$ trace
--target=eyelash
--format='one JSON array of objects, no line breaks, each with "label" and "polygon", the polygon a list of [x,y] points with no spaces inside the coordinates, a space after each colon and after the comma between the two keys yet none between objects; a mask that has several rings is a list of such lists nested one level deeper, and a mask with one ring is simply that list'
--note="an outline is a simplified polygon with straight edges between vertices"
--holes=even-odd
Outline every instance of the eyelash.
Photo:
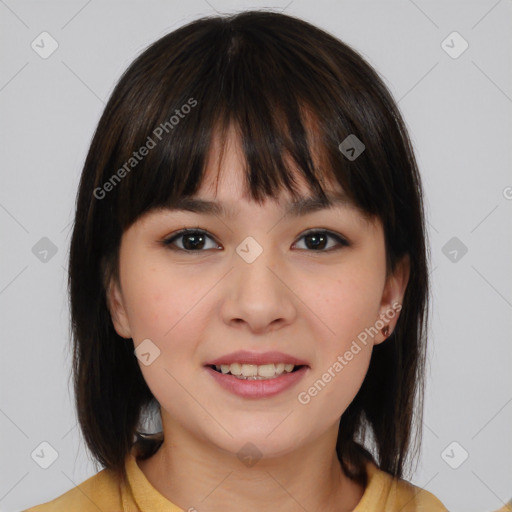
[{"label": "eyelash", "polygon": [[[205,249],[191,250],[183,249],[174,245],[174,241],[187,235],[195,235],[199,234],[204,235],[209,238],[214,239],[207,231],[200,229],[183,229],[162,241],[163,245],[175,251],[179,251],[193,254],[196,253],[205,252]],[[308,235],[319,234],[323,234],[336,240],[338,244],[338,247],[327,249],[316,250],[306,249],[300,249],[309,252],[325,253],[339,250],[343,247],[347,247],[351,245],[346,239],[339,235],[328,230],[314,229],[303,234],[299,239],[300,240]]]}]

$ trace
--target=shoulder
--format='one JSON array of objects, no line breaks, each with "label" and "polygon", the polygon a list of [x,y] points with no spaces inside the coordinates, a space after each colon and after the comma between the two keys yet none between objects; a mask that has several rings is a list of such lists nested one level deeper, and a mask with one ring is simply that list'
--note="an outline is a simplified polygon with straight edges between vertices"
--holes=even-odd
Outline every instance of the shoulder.
[{"label": "shoulder", "polygon": [[103,470],[54,499],[27,509],[21,512],[66,512],[70,511],[83,512],[98,512],[98,510],[123,510],[119,483],[112,472],[104,468]]},{"label": "shoulder", "polygon": [[509,501],[509,502],[499,509],[494,512],[512,512],[512,500]]},{"label": "shoulder", "polygon": [[404,480],[392,480],[390,498],[392,502],[396,502],[397,510],[401,510],[405,512],[448,512],[448,510],[438,498],[428,491],[412,484]]},{"label": "shoulder", "polygon": [[444,506],[440,500],[431,493],[406,481],[406,480],[394,478],[389,474],[381,470],[374,463],[369,463],[367,467],[368,479],[368,483],[361,501],[354,512],[363,512],[377,510],[384,512],[448,512],[448,509]]}]

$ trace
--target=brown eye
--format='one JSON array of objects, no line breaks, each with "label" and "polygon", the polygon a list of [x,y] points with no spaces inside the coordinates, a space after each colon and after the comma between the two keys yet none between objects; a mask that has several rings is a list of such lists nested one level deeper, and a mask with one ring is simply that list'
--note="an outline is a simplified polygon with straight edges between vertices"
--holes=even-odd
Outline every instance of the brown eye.
[{"label": "brown eye", "polygon": [[[203,230],[195,229],[186,229],[178,232],[163,241],[163,245],[174,250],[191,253],[196,252],[203,252],[209,249],[220,249],[219,245],[214,241],[213,237]],[[323,230],[313,230],[301,236],[300,240],[304,239],[305,249],[310,252],[328,252],[339,249],[341,247],[350,245],[344,238],[337,234]],[[329,247],[329,239],[334,242]],[[210,246],[207,245],[210,240]]]},{"label": "brown eye", "polygon": [[[189,230],[183,230],[175,234],[171,237],[163,241],[164,245],[169,247],[174,250],[179,250],[187,252],[201,252],[204,250],[208,240],[212,240],[214,239],[202,230]],[[213,244],[213,247],[206,247],[206,249],[218,248],[218,244]],[[177,243],[179,241],[182,243]]]},{"label": "brown eye", "polygon": [[[301,239],[304,239],[306,248],[307,249],[318,252],[327,252],[332,250],[336,250],[337,246],[349,246],[349,243],[342,237],[336,234],[326,231],[317,230],[315,231],[311,231],[302,236]],[[336,241],[334,247],[330,246],[327,250],[326,247],[330,238]]]}]

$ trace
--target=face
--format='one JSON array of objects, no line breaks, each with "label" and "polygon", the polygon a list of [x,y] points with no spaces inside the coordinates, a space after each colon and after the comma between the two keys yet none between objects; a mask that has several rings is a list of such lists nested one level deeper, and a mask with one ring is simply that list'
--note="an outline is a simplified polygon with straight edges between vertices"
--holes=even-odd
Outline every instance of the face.
[{"label": "face", "polygon": [[[408,277],[408,267],[404,264],[387,280],[384,234],[379,221],[369,222],[349,203],[300,215],[285,215],[291,196],[286,193],[261,205],[248,199],[244,189],[240,149],[234,137],[228,138],[217,190],[214,181],[218,150],[215,145],[205,179],[195,198],[221,203],[232,216],[177,210],[153,211],[138,220],[123,234],[120,250],[120,283],[111,282],[108,296],[116,332],[144,354],[138,361],[145,380],[161,406],[164,434],[180,428],[207,444],[236,454],[246,442],[252,442],[265,456],[279,456],[322,437],[327,431],[337,429],[340,417],[358,392],[367,371],[373,346],[385,339],[380,330],[387,324],[390,334],[396,324]],[[280,376],[267,379],[243,379],[224,371],[247,374],[283,371]],[[236,363],[216,371],[210,365],[214,363]],[[303,197],[312,195],[297,175]],[[282,363],[295,364],[291,373],[283,370]],[[178,234],[184,227],[195,232]],[[329,192],[341,192],[333,186]],[[242,350],[245,354],[229,355]]]}]

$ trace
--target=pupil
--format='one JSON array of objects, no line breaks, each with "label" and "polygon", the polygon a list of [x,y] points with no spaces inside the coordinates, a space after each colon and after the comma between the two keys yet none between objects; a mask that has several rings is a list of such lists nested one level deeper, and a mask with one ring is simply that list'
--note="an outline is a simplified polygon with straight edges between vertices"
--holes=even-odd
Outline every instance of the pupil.
[{"label": "pupil", "polygon": [[[184,237],[184,244],[183,244],[186,249],[192,250],[196,250],[201,247],[197,247],[197,244],[203,242],[204,244],[204,236],[201,234],[189,234]],[[193,240],[192,241],[191,245],[187,242],[191,240]]]},{"label": "pupil", "polygon": [[[320,245],[320,248],[324,248],[325,244],[326,236],[322,234],[312,234],[306,236],[306,240],[311,241],[312,239],[313,243],[313,248],[318,248]],[[322,240],[319,245],[318,240],[319,242],[319,240]]]}]

